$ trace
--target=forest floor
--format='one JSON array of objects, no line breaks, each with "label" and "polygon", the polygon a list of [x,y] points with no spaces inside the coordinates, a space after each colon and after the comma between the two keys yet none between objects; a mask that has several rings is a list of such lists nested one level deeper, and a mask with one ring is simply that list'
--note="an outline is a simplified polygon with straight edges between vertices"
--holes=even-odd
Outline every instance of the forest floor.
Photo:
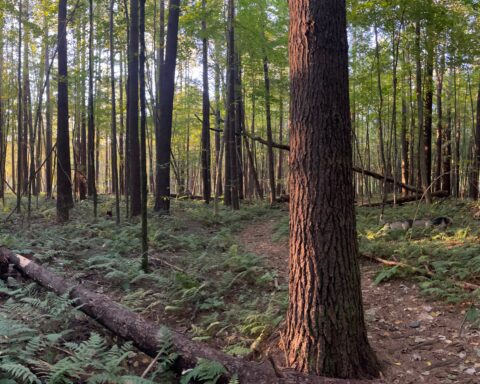
[{"label": "forest floor", "polygon": [[[384,382],[405,384],[424,383],[478,383],[480,379],[480,332],[475,329],[462,330],[462,335],[459,334],[465,318],[465,308],[461,305],[450,305],[424,297],[414,282],[397,279],[378,285],[373,282],[379,270],[379,265],[364,259],[361,263],[363,299],[369,338],[383,366]],[[274,234],[276,223],[272,219],[246,227],[239,235],[239,239],[248,251],[263,255],[272,269],[278,270],[282,280],[288,279],[288,241],[273,241],[268,234]],[[284,365],[283,353],[278,349],[280,331],[271,340],[264,353],[274,355],[278,366]]]},{"label": "forest floor", "polygon": [[[123,221],[119,226],[105,214],[112,209],[112,199],[101,196],[98,220],[91,216],[91,202],[85,201],[76,205],[68,225],[54,224],[55,202],[40,200],[29,221],[25,215],[14,215],[4,223],[14,202],[7,200],[0,218],[0,244],[23,254],[32,255],[36,261],[69,279],[80,282],[96,292],[101,292],[146,317],[231,354],[253,359],[272,356],[280,367],[285,365],[278,344],[288,300],[288,211],[286,206],[271,208],[264,204],[245,204],[239,213],[221,208],[219,216],[213,216],[212,208],[193,201],[175,201],[171,217],[149,216],[150,258],[152,273],[144,274],[140,269],[140,223]],[[386,209],[386,221],[445,215],[453,217],[454,225],[445,231],[433,229],[385,232],[378,223],[379,208],[359,208],[357,218],[361,254],[404,263],[413,267],[386,266],[361,258],[365,311],[371,342],[383,364],[385,383],[477,383],[480,379],[480,335],[478,325],[478,292],[462,288],[460,283],[480,284],[480,227],[474,217],[478,210],[476,205],[447,200],[428,208],[411,205]],[[66,377],[74,382],[175,383],[179,380],[168,373],[169,356],[160,359],[142,380],[140,376],[152,360],[104,329],[79,311],[71,309],[68,299],[58,297],[13,273],[6,284],[0,281],[0,379],[16,379],[12,383],[35,382],[55,383]]]}]

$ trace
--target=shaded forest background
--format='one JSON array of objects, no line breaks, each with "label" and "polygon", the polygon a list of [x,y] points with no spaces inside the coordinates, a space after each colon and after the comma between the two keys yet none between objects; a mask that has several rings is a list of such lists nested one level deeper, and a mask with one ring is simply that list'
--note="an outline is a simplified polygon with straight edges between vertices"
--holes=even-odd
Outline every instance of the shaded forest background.
[{"label": "shaded forest background", "polygon": [[[361,169],[373,171],[419,189],[432,184],[432,191],[444,191],[458,197],[477,197],[480,149],[478,43],[478,4],[474,1],[402,1],[391,2],[353,1],[349,3],[350,73],[351,113],[354,131],[355,164]],[[176,58],[175,95],[172,122],[171,169],[172,193],[203,196],[205,187],[206,158],[202,163],[202,148],[208,152],[208,195],[229,193],[230,145],[222,152],[223,130],[233,118],[238,195],[249,199],[265,195],[273,199],[288,193],[287,153],[276,144],[288,144],[288,8],[284,1],[237,1],[232,19],[223,1],[182,1]],[[97,193],[115,193],[114,172],[118,173],[118,191],[121,196],[128,195],[128,164],[139,162],[139,152],[128,152],[127,111],[129,8],[126,2],[94,1],[90,24],[88,0],[68,3],[67,32],[70,149],[75,201],[93,194],[93,186],[84,184],[94,176]],[[1,37],[0,46],[1,97],[0,114],[1,169],[3,176],[0,193],[21,190],[23,195],[56,194],[57,59],[57,1],[23,0],[20,13],[20,2],[4,1],[0,8]],[[145,1],[145,63],[146,165],[149,192],[153,194],[156,188],[157,144],[167,139],[160,127],[162,119],[157,117],[162,91],[161,71],[164,61],[169,8],[164,1]],[[364,202],[383,194],[383,183],[358,172],[355,180],[357,196]],[[233,68],[235,109],[231,118],[228,114],[229,71]],[[205,72],[208,80],[208,113],[203,106]],[[225,33],[234,30],[234,47],[229,48]],[[112,132],[112,108],[115,104],[116,130]],[[384,192],[400,194],[402,189],[387,187]],[[140,194],[131,188],[133,199]],[[92,91],[92,100],[89,104],[89,85]],[[261,137],[263,144],[249,137]],[[112,104],[112,84],[116,99]],[[207,129],[202,126],[208,114]]]}]

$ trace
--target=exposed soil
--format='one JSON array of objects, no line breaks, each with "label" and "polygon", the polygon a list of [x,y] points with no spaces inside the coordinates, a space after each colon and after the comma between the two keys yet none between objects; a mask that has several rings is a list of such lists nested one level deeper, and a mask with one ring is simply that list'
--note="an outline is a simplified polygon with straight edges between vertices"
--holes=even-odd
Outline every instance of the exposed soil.
[{"label": "exposed soil", "polygon": [[[466,306],[450,305],[429,299],[421,294],[419,289],[413,281],[394,280],[380,285],[374,285],[373,280],[380,266],[368,261],[361,261],[362,287],[366,320],[371,343],[383,365],[384,382],[405,384],[414,383],[480,383],[480,332],[464,324]],[[274,270],[278,271],[280,282],[285,283],[288,278],[288,244],[284,242],[275,242],[271,239],[275,222],[271,220],[256,223],[245,228],[238,236],[238,241],[248,251],[265,257],[267,263]],[[283,354],[278,347],[281,329],[278,329],[265,347],[263,353],[272,356],[279,367],[284,365]]]}]

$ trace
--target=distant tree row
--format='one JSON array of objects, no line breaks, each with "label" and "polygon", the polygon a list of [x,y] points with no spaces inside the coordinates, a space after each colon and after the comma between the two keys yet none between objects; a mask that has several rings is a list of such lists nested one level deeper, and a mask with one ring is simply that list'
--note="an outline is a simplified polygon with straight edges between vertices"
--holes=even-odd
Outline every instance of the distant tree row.
[{"label": "distant tree row", "polygon": [[[141,0],[129,2],[112,0],[59,2],[51,0],[0,0],[0,72],[1,76],[0,129],[1,172],[0,195],[9,190],[17,192],[18,210],[31,208],[31,196],[60,194],[70,183],[72,198],[61,199],[67,208],[76,200],[97,199],[97,193],[111,193],[126,201],[129,217],[141,214],[143,186],[155,198],[155,211],[168,213],[171,194],[200,196],[206,201],[223,196],[225,204],[237,209],[243,199],[268,197],[272,202],[289,192],[286,148],[289,96],[287,41],[288,11],[286,1],[208,0],[187,1]],[[479,24],[475,2],[455,0],[446,2],[397,0],[383,4],[357,0],[349,3],[350,77],[351,114],[354,132],[354,161],[358,170],[354,181],[358,201],[410,193],[413,188],[392,187],[387,178],[419,190],[444,191],[454,196],[477,198],[480,161],[480,72],[478,66]],[[373,178],[360,170],[374,171],[386,179]],[[21,196],[28,196],[28,207],[23,207]],[[118,202],[115,216],[121,217]]]}]

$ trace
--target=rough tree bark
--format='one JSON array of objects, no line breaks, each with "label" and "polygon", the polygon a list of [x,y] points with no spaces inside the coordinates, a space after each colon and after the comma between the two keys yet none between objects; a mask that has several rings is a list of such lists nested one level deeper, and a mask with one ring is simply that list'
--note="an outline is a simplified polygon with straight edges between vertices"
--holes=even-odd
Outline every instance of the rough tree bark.
[{"label": "rough tree bark", "polygon": [[290,2],[290,28],[289,45],[291,78],[290,173],[290,297],[284,339],[287,363],[298,371],[343,378],[371,378],[379,375],[378,362],[368,342],[362,303],[356,234],[352,164],[352,137],[349,107],[348,74],[348,48],[346,26],[346,0],[298,0]]}]

